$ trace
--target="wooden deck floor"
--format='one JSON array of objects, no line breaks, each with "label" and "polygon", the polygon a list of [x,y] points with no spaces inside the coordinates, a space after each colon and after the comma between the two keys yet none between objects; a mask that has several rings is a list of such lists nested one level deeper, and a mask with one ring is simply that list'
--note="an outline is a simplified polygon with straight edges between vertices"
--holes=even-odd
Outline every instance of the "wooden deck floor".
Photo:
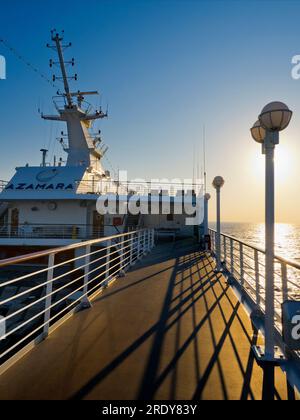
[{"label": "wooden deck floor", "polygon": [[[262,399],[263,391],[264,373],[252,357],[251,345],[258,341],[247,315],[223,277],[214,273],[212,259],[188,242],[179,242],[158,247],[122,279],[118,280],[93,301],[93,308],[76,314],[0,377],[0,399],[147,399]],[[275,398],[287,399],[288,395],[286,377],[278,367],[276,374]]]}]

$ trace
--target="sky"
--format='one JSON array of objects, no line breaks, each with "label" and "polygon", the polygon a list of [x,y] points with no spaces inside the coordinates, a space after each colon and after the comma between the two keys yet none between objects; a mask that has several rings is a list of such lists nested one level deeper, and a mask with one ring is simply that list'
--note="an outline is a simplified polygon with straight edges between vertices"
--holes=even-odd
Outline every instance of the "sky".
[{"label": "sky", "polygon": [[[200,172],[203,165],[203,129],[205,125],[208,189],[212,195],[210,203],[210,219],[215,220],[215,197],[211,184],[214,176],[221,175],[226,180],[222,192],[222,221],[259,222],[264,221],[264,163],[260,148],[251,138],[249,130],[266,103],[276,100],[284,101],[293,111],[293,117],[289,127],[280,135],[280,144],[276,149],[276,222],[300,223],[300,198],[298,182],[300,178],[300,81],[291,77],[292,57],[300,53],[300,1],[242,0],[91,0],[86,4],[77,0],[26,0],[0,0],[0,38],[4,39],[41,72],[51,79],[53,73],[48,64],[54,53],[45,47],[50,38],[50,29],[64,30],[66,42],[72,41],[72,49],[66,51],[66,58],[76,58],[76,67],[68,70],[78,73],[78,82],[72,82],[72,89],[100,90],[102,108],[109,107],[109,119],[100,122],[104,142],[109,145],[107,168],[128,170],[130,178],[192,178],[194,161],[199,162]],[[0,119],[0,179],[10,180],[16,166],[41,164],[41,147],[49,148],[49,158],[64,156],[56,139],[62,128],[59,124],[43,121],[38,114],[38,107],[45,113],[53,112],[52,97],[57,91],[0,43],[0,54],[5,57],[7,65],[7,79],[0,81],[1,108]]]}]

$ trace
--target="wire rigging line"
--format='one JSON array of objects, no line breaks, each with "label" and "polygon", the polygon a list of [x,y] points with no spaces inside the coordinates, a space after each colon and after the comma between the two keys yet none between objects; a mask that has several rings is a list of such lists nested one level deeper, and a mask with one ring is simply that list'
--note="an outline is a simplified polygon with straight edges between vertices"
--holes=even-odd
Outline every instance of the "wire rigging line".
[{"label": "wire rigging line", "polygon": [[53,87],[57,89],[59,89],[59,87],[52,82],[54,81],[51,80],[39,70],[25,58],[21,55],[20,55],[18,51],[14,48],[5,40],[0,38],[0,44],[2,44],[14,55],[21,61],[29,68],[35,73],[39,75],[39,76]]}]

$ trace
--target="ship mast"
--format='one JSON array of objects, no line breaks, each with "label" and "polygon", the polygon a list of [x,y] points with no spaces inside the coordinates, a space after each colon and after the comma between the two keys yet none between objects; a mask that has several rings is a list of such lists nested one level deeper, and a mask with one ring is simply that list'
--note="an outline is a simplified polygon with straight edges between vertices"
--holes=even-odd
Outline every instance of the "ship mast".
[{"label": "ship mast", "polygon": [[[90,95],[98,95],[98,91],[85,92],[79,91],[75,92],[71,92],[69,84],[69,80],[77,80],[77,74],[68,77],[66,65],[70,65],[74,66],[75,62],[74,58],[70,61],[65,61],[63,52],[73,44],[63,44],[63,36],[58,34],[54,29],[51,33],[51,38],[55,45],[47,45],[47,47],[55,51],[58,56],[58,61],[50,60],[50,67],[59,66],[61,71],[61,76],[53,76],[53,81],[62,80],[64,87],[64,93],[57,92],[58,97],[54,98],[54,103],[59,115],[42,115],[43,119],[48,120],[66,122],[68,133],[68,145],[63,149],[68,153],[67,166],[76,166],[83,165],[103,175],[105,174],[100,161],[108,149],[104,145],[98,148],[99,140],[90,134],[89,129],[95,120],[107,117],[107,113],[103,113],[102,110],[91,111],[91,106],[84,102],[85,96]],[[64,99],[64,106],[57,102],[57,98]],[[75,103],[73,98],[78,99]]]},{"label": "ship mast", "polygon": [[[55,42],[56,48],[58,54],[59,62],[62,74],[63,81],[64,85],[65,93],[69,107],[72,107],[73,103],[72,102],[72,98],[70,94],[70,92],[67,73],[66,70],[64,58],[63,56],[62,45],[61,43],[63,39],[64,38],[60,37],[58,33],[54,34],[54,31],[52,31],[52,41],[54,41]],[[72,45],[70,43],[67,47],[66,45],[65,48],[66,48]],[[77,77],[75,74],[74,78],[76,79]],[[72,61],[72,65],[74,63],[73,59]]]}]

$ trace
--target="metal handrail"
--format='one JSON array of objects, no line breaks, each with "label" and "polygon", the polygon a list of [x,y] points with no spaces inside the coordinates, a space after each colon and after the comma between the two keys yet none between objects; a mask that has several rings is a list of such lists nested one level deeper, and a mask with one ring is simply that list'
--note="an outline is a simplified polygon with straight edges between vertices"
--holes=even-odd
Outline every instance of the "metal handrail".
[{"label": "metal handrail", "polygon": [[[19,351],[32,340],[45,338],[48,334],[51,326],[62,317],[75,310],[78,305],[88,306],[90,295],[107,286],[110,281],[124,274],[127,269],[149,252],[154,246],[155,234],[153,229],[144,229],[98,239],[91,240],[62,247],[37,252],[27,255],[0,260],[0,269],[6,270],[11,267],[17,265],[21,266],[26,262],[48,257],[48,263],[46,267],[41,269],[39,265],[31,267],[31,272],[8,280],[0,284],[0,309],[8,311],[4,318],[0,316],[0,328],[5,322],[6,328],[5,335],[0,342],[0,365],[8,361],[15,353]],[[7,286],[14,287],[15,292],[11,295],[5,293]],[[68,255],[71,250],[79,250],[72,257]],[[29,283],[30,287],[23,287]]]},{"label": "metal handrail", "polygon": [[[265,291],[264,283],[265,277],[265,266],[262,260],[266,254],[265,250],[257,246],[245,242],[239,239],[229,235],[221,233],[221,259],[223,259],[225,267],[241,285],[244,290],[246,282],[252,290],[253,295],[251,295],[258,308],[264,313],[265,309],[264,305]],[[275,303],[275,318],[277,321],[276,328],[280,333],[282,328],[280,320],[282,316],[281,309],[281,305],[283,302],[299,293],[300,287],[290,278],[294,270],[299,270],[298,276],[300,277],[300,264],[296,262],[277,255],[274,255],[274,263],[280,265],[279,269],[274,271],[276,294],[274,301]],[[212,229],[208,229],[212,238],[212,249],[215,253],[217,232]],[[244,252],[244,248],[253,250],[253,256]]]},{"label": "metal handrail", "polygon": [[[221,236],[226,238],[231,239],[238,243],[248,247],[249,248],[260,252],[264,254],[266,253],[265,249],[262,248],[255,245],[250,244],[233,236],[227,235],[229,234],[223,234],[222,232]],[[280,262],[284,263],[299,270],[300,270],[300,263],[298,263],[292,259],[287,259],[281,256],[275,254],[274,259],[275,259]],[[213,229],[209,229],[209,231],[216,233],[217,232]]]},{"label": "metal handrail", "polygon": [[182,196],[182,193],[190,193],[192,192],[197,195],[202,191],[203,184],[191,183],[159,182],[143,181],[145,182],[125,181],[121,181],[109,179],[96,179],[94,180],[81,180],[75,181],[77,188],[77,194],[84,194],[88,193],[99,194],[115,194],[124,195],[129,194],[148,195],[150,194],[160,196],[158,195],[165,194],[171,196]]},{"label": "metal handrail", "polygon": [[94,239],[104,235],[104,229],[108,227],[116,229],[117,233],[121,233],[117,229],[117,227],[112,224],[104,224],[101,226],[97,227],[91,224],[55,224],[47,223],[49,224],[27,223],[20,224],[17,226],[11,224],[6,224],[0,227],[0,238],[17,238],[36,239],[43,238],[66,239]]},{"label": "metal handrail", "polygon": [[0,268],[10,265],[14,264],[18,264],[40,258],[48,256],[54,253],[56,254],[61,252],[78,249],[84,246],[99,244],[107,242],[116,239],[128,236],[135,234],[139,232],[147,231],[149,229],[141,229],[141,230],[107,237],[90,240],[61,247],[59,247],[47,250],[39,251],[26,255],[0,260]]}]

